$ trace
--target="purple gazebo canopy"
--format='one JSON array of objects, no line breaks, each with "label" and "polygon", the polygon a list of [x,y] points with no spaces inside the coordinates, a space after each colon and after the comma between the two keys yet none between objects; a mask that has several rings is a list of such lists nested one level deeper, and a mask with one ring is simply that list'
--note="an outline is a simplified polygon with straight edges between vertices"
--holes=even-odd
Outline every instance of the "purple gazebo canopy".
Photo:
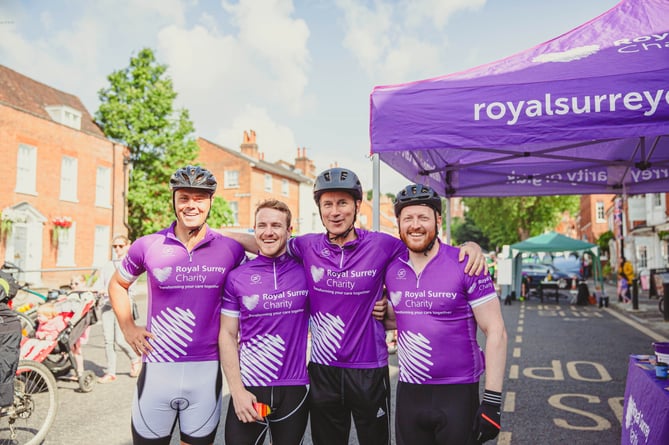
[{"label": "purple gazebo canopy", "polygon": [[379,86],[372,91],[370,125],[371,152],[379,154],[381,160],[411,180],[432,185],[445,196],[499,196],[669,192],[669,3],[665,0],[624,0],[612,9],[587,23],[554,39],[502,60],[451,75],[399,85]]}]

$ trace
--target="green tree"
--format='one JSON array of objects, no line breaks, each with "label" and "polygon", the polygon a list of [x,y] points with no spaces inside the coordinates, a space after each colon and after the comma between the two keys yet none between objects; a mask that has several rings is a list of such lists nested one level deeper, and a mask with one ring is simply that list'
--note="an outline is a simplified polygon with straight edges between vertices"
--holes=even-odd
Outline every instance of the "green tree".
[{"label": "green tree", "polygon": [[[131,58],[129,67],[114,72],[108,76],[109,86],[100,90],[98,94],[101,104],[95,115],[96,120],[107,137],[128,147],[131,168],[127,198],[129,231],[132,239],[153,232],[170,224],[173,219],[173,211],[165,211],[171,208],[171,195],[168,185],[170,175],[178,168],[195,162],[199,149],[193,136],[194,126],[186,109],[174,109],[174,102],[177,96],[170,78],[166,75],[167,65],[158,63],[152,50],[144,47],[136,56]],[[212,213],[213,218],[209,222],[215,227],[230,221],[231,212],[226,203],[216,200]]]},{"label": "green tree", "polygon": [[[490,242],[481,229],[466,215],[465,215],[464,219],[457,217],[452,219],[451,231],[453,240],[451,244],[454,245],[458,245],[467,241],[472,241],[478,243],[482,249],[490,250]],[[444,231],[445,229],[445,223],[442,223]]]},{"label": "green tree", "polygon": [[472,221],[489,239],[492,247],[500,247],[505,244],[510,244],[541,234],[546,230],[554,228],[565,210],[573,214],[577,214],[579,203],[579,196],[544,196],[542,197],[515,197],[493,198],[464,198],[464,204],[468,207],[467,215]]}]

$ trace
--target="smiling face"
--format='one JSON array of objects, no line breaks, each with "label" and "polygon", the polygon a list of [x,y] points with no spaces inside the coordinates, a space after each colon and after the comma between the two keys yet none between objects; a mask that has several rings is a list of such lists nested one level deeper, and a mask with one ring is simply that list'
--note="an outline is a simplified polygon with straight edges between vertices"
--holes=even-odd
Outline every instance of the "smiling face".
[{"label": "smiling face", "polygon": [[[328,233],[335,236],[343,234],[353,225],[357,211],[359,207],[350,193],[342,191],[329,191],[322,194],[319,201],[319,206],[321,214],[322,222]],[[355,238],[355,234],[350,232],[344,241]]]},{"label": "smiling face", "polygon": [[412,205],[402,209],[399,216],[398,221],[400,236],[402,240],[412,252],[424,252],[427,247],[436,236],[437,224],[441,224],[441,217],[435,218],[435,211],[430,207],[422,205]]},{"label": "smiling face", "polygon": [[277,257],[283,254],[286,249],[286,244],[292,229],[289,224],[289,216],[285,213],[279,210],[271,208],[261,208],[256,212],[255,233],[255,238],[261,253],[267,257]]},{"label": "smiling face", "polygon": [[177,224],[189,230],[201,227],[205,222],[211,207],[211,202],[212,198],[209,192],[198,189],[183,188],[185,189],[179,189],[174,192],[174,203],[177,220]]}]

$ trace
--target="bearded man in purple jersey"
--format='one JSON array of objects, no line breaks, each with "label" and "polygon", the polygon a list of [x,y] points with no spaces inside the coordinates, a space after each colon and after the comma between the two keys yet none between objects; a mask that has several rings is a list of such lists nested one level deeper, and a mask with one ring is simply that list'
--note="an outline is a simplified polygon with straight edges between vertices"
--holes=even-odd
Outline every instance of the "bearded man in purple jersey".
[{"label": "bearded man in purple jersey", "polygon": [[[225,423],[225,443],[240,445],[262,444],[269,429],[272,443],[282,445],[298,445],[302,443],[308,420],[308,404],[307,345],[309,314],[307,280],[301,264],[293,257],[286,254],[286,244],[292,230],[290,208],[281,201],[267,200],[257,206],[255,216],[255,237],[260,251],[257,257],[232,271],[226,280],[221,316],[219,343],[222,365],[230,390],[231,398]],[[262,412],[263,405],[270,409]]]},{"label": "bearded man in purple jersey", "polygon": [[[134,444],[169,444],[174,426],[178,420],[182,444],[205,445],[213,443],[221,415],[222,379],[219,357],[218,342],[222,290],[227,274],[246,259],[243,248],[236,242],[214,231],[206,224],[217,183],[212,173],[202,167],[188,166],[176,171],[169,180],[176,220],[169,228],[142,237],[133,243],[110,281],[109,296],[126,341],[143,359],[144,364],[139,375],[132,408],[131,426]],[[147,326],[137,326],[132,318],[128,288],[145,271],[147,275],[148,294]]]},{"label": "bearded man in purple jersey", "polygon": [[[356,173],[344,168],[330,168],[317,176],[314,186],[314,196],[326,234],[308,234],[289,239],[287,247],[288,253],[300,259],[306,273],[309,288],[310,320],[312,343],[310,362],[308,366],[310,381],[309,404],[312,439],[315,445],[348,445],[352,418],[360,445],[390,445],[390,391],[387,348],[383,323],[370,315],[376,312],[375,304],[383,300],[383,276],[390,261],[406,251],[406,246],[398,239],[388,234],[355,228],[356,219],[362,200],[362,187]],[[478,246],[473,245],[459,251],[462,259],[469,253],[467,268],[479,272],[485,268],[485,260]],[[251,251],[258,249],[252,236],[232,235]]]},{"label": "bearded man in purple jersey", "polygon": [[[441,199],[431,187],[413,183],[399,192],[394,205],[400,236],[409,250],[390,264],[384,275],[389,298],[387,328],[398,330],[399,378],[396,405],[396,440],[398,445],[477,444],[496,438],[500,430],[501,394],[506,360],[507,336],[498,299],[491,277],[487,275],[468,276],[459,261],[457,249],[441,243],[438,238],[438,228],[441,224]],[[485,355],[477,343],[477,327],[485,334]],[[485,389],[483,400],[479,404],[479,379],[485,372]]]}]

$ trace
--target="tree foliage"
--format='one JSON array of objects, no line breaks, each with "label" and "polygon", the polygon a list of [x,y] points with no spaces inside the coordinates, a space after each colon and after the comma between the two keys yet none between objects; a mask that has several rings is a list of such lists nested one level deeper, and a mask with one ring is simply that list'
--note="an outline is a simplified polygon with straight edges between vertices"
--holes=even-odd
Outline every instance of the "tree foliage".
[{"label": "tree foliage", "polygon": [[[482,230],[466,215],[465,215],[464,219],[460,218],[453,218],[451,226],[452,240],[451,245],[458,245],[468,241],[473,241],[480,245],[483,250],[491,250],[490,241],[484,234]],[[443,224],[445,230],[445,221]]]},{"label": "tree foliage", "polygon": [[577,213],[579,204],[579,196],[545,196],[541,197],[515,197],[493,198],[465,198],[464,202],[468,209],[466,214],[490,241],[491,247],[500,247],[505,244],[512,244],[540,234],[546,230],[554,228],[559,221],[564,211],[569,211],[572,215]]},{"label": "tree foliage", "polygon": [[[170,78],[166,75],[167,65],[158,63],[152,50],[145,48],[132,58],[128,67],[114,72],[108,76],[109,86],[100,90],[98,94],[101,104],[95,115],[96,120],[107,137],[128,147],[129,151],[130,174],[127,198],[129,232],[133,239],[168,226],[173,219],[171,196],[168,185],[170,176],[177,168],[194,163],[199,150],[193,135],[194,126],[186,109],[174,109],[174,102],[177,96]],[[210,223],[220,225],[230,221],[230,208],[220,199],[215,202]]]}]

